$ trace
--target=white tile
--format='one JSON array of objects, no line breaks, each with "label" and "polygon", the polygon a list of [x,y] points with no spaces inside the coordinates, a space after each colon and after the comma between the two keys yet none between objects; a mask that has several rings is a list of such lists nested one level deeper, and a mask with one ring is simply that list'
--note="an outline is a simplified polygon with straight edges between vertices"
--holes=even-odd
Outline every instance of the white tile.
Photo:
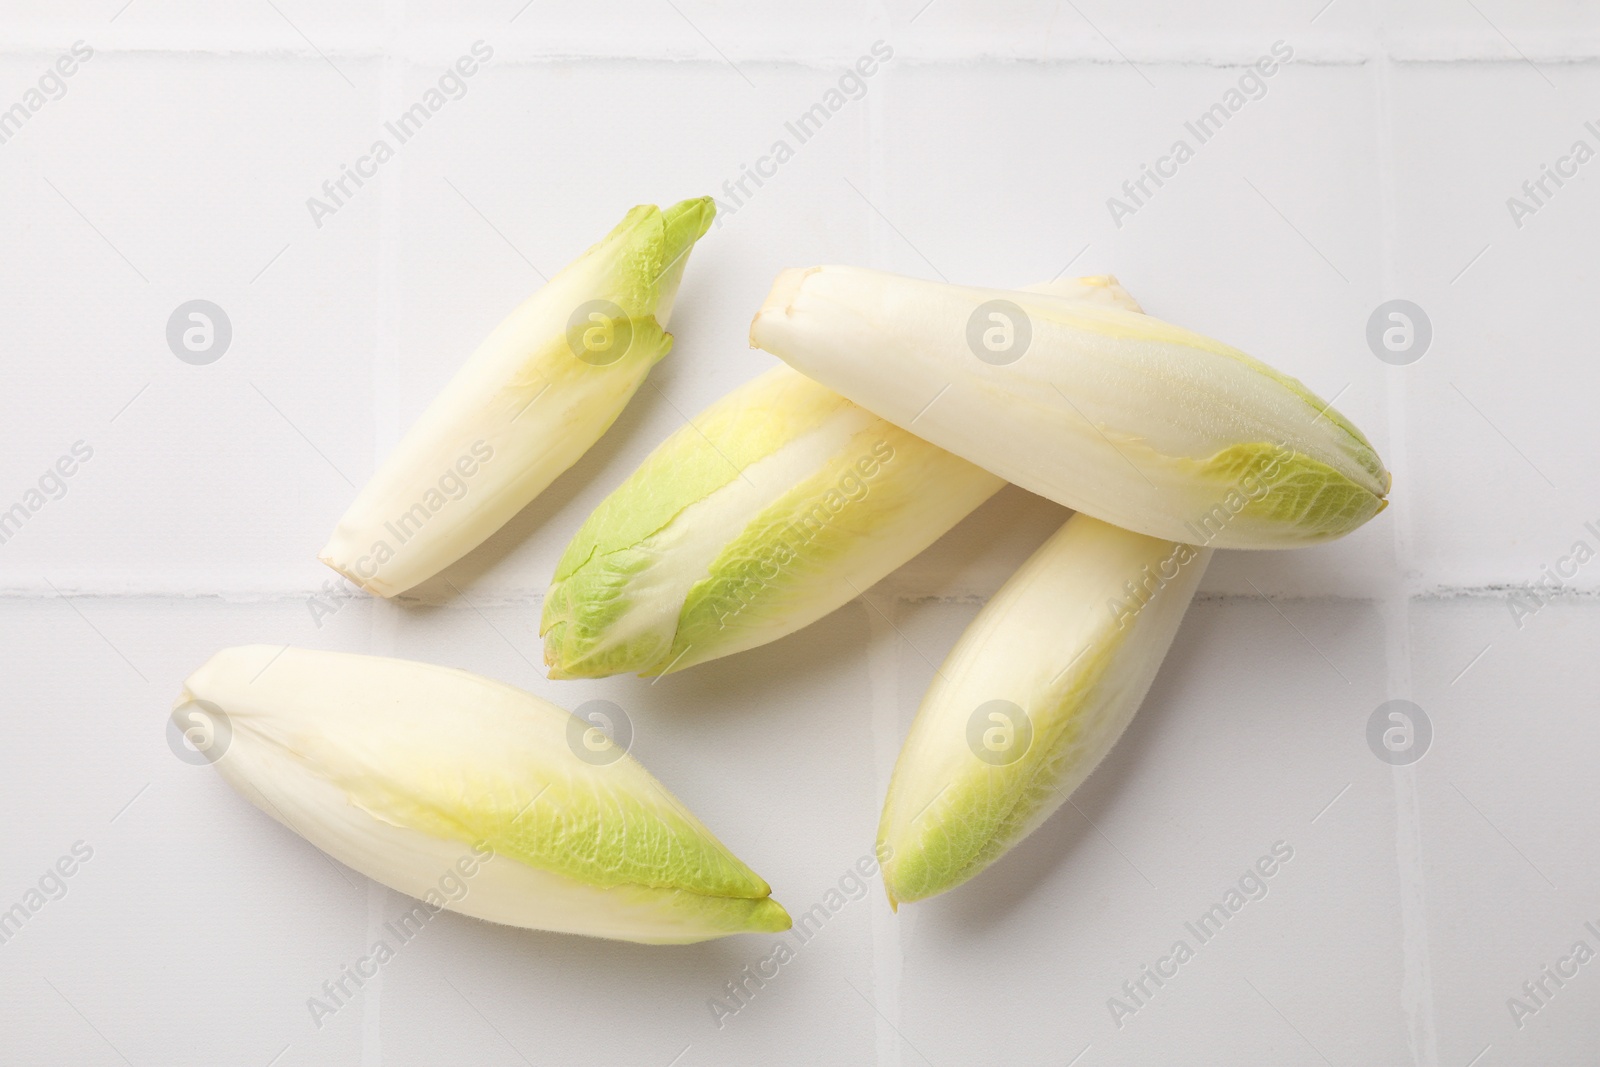
[{"label": "white tile", "polygon": [[1152,0],[1128,4],[1087,2],[1064,5],[1032,0],[996,7],[977,0],[900,0],[890,5],[896,16],[896,28],[914,49],[947,54],[976,53],[1000,56],[1088,56],[1109,64],[1139,64],[1180,57],[1191,60],[1235,56],[1259,42],[1264,48],[1277,38],[1301,36],[1310,32],[1309,21],[1316,8],[1301,13],[1261,0],[1241,0],[1198,7],[1175,7]]},{"label": "white tile", "polygon": [[[6,585],[157,590],[294,588],[321,579],[314,555],[353,490],[339,471],[360,472],[371,435],[373,327],[378,313],[377,201],[354,202],[318,232],[304,202],[373,133],[377,96],[344,86],[318,61],[182,56],[158,64],[125,54],[96,55],[77,72],[67,96],[34,116],[4,150],[17,150],[0,181],[18,209],[3,224],[13,254],[0,267],[14,339],[36,358],[16,361],[14,386],[0,403],[10,442],[2,465],[7,508],[79,439],[94,451],[59,499],[40,509],[5,547],[0,564]],[[167,344],[168,321],[179,305],[199,297],[219,305],[232,325],[232,341],[208,366],[181,362]],[[5,60],[9,69],[31,69],[32,60]]]},{"label": "white tile", "polygon": [[372,24],[382,17],[384,6],[381,0],[342,0],[313,4],[298,0],[273,0],[273,4],[212,6],[187,3],[177,0],[71,0],[65,3],[41,5],[23,0],[8,0],[0,6],[0,16],[9,25],[69,26],[83,32],[97,32],[102,36],[129,29],[156,28],[175,37],[191,31],[221,26],[292,30],[297,24],[311,34],[328,26]]},{"label": "white tile", "polygon": [[[1383,13],[1387,29],[1398,48],[1421,55],[1437,56],[1478,55],[1515,63],[1531,56],[1548,64],[1547,73],[1558,79],[1563,57],[1595,56],[1600,45],[1600,26],[1591,7],[1578,0],[1536,0],[1530,3],[1476,2],[1470,5],[1457,5],[1444,0],[1401,0]],[[1360,9],[1340,13],[1348,20]]]},{"label": "white tile", "polygon": [[[1396,497],[1406,496],[1417,570],[1428,585],[1479,586],[1527,583],[1582,538],[1600,544],[1583,526],[1600,515],[1600,479],[1577,446],[1588,433],[1592,413],[1585,399],[1600,383],[1592,363],[1571,357],[1586,345],[1580,318],[1572,310],[1588,303],[1581,270],[1554,266],[1581,263],[1600,208],[1581,180],[1558,190],[1518,229],[1505,203],[1581,138],[1600,151],[1600,139],[1583,127],[1592,112],[1583,101],[1600,102],[1600,80],[1587,67],[1563,70],[1571,94],[1558,95],[1522,64],[1465,67],[1405,64],[1394,71],[1397,292],[1421,305],[1433,321],[1434,343],[1418,362],[1391,371],[1391,384],[1404,398],[1410,465],[1409,487],[1396,483]],[[1594,590],[1600,574],[1578,572],[1577,584]]]},{"label": "white tile", "polygon": [[[1600,627],[1600,612],[1592,600],[1551,604],[1516,630],[1505,604],[1497,599],[1456,598],[1419,603],[1411,615],[1415,652],[1415,700],[1432,719],[1436,740],[1409,783],[1418,800],[1435,1016],[1442,1062],[1469,1058],[1490,1043],[1497,1063],[1585,1062],[1600,1050],[1591,1020],[1600,1001],[1600,981],[1585,967],[1561,989],[1547,982],[1548,1004],[1527,1000],[1522,983],[1536,980],[1581,940],[1600,952],[1600,938],[1584,925],[1600,926],[1596,873],[1590,859],[1600,841],[1591,761],[1597,727],[1584,709],[1596,682],[1591,650]],[[1507,1001],[1515,996],[1539,1009],[1517,1021]]]},{"label": "white tile", "polygon": [[[887,24],[887,19],[846,0],[805,0],[758,13],[732,0],[676,0],[671,5],[638,0],[559,0],[529,4],[524,0],[503,0],[492,5],[464,7],[439,0],[424,0],[407,5],[410,21],[448,25],[465,23],[506,40],[510,48],[583,55],[694,56],[713,62],[740,62],[746,58],[850,54],[850,45],[863,46],[882,34],[868,35],[874,24]],[[761,79],[753,71],[746,74],[759,84]]]},{"label": "white tile", "polygon": [[[1122,741],[1069,804],[994,866],[945,896],[901,908],[898,924],[903,951],[901,1025],[911,1046],[963,1062],[1017,1062],[1051,1047],[1062,1062],[1092,1045],[1083,1062],[1321,1062],[1294,1029],[1334,1062],[1392,1062],[1405,1054],[1390,771],[1365,748],[1365,719],[1385,694],[1382,622],[1369,607],[1336,601],[1289,608],[1306,637],[1299,636],[1258,600],[1200,601],[1192,609],[1150,696]],[[1205,945],[1184,928],[1280,840],[1294,853],[1254,901]],[[906,636],[928,656],[941,656],[976,607],[920,605],[900,617]],[[1108,1001],[1181,938],[1196,955],[1118,1026]],[[906,653],[898,702],[907,724],[933,670],[920,656]],[[1249,1019],[1249,1025],[1218,1030],[1216,1018]]]},{"label": "white tile", "polygon": [[[180,1049],[195,1062],[269,1061],[289,1042],[304,1043],[309,1023],[304,1000],[363,946],[367,881],[315,852],[235,795],[210,768],[181,763],[167,747],[165,715],[184,675],[221,643],[262,638],[283,610],[224,610],[220,606],[86,597],[69,604],[57,599],[8,602],[2,621],[8,648],[30,641],[53,654],[13,660],[8,672],[12,699],[29,714],[15,716],[4,788],[10,810],[24,814],[2,838],[7,908],[78,841],[93,853],[68,881],[66,895],[40,909],[4,947],[6,1000],[35,1021],[7,1028],[7,1059],[42,1063],[59,1056],[57,1041],[75,1050],[74,1062],[119,1062],[106,1044],[133,1062],[171,1062]],[[326,1061],[359,1056],[361,1032],[353,1013],[324,1030]]]}]

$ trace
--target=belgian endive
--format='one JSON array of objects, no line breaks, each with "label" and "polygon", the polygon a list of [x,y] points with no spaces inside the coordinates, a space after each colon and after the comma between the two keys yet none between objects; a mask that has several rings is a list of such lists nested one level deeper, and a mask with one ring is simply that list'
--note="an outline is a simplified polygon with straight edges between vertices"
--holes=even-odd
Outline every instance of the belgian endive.
[{"label": "belgian endive", "polygon": [[1136,534],[1080,514],[1070,518],[987,603],[950,653],[922,701],[894,771],[880,822],[878,842],[892,847],[883,866],[884,884],[892,904],[923,899],[953,888],[980,872],[1044,821],[1094,769],[1130,723],[1172,641],[1213,550]]},{"label": "belgian endive", "polygon": [[495,328],[409,430],[341,518],[320,559],[373,594],[392,596],[430,578],[480,544],[579,459],[613,423],[653,366],[671,348],[672,338],[665,330],[689,252],[711,223],[714,202],[702,197],[663,210],[649,204],[633,208],[610,234],[554,277]]},{"label": "belgian endive", "polygon": [[[391,658],[247,645],[220,651],[187,679],[172,716],[183,729],[205,725],[215,767],[244,797],[330,855],[395,890],[477,918],[515,926],[650,943],[688,943],[740,932],[787,930],[790,919],[759,878],[635,760],[580,720],[532,694],[459,670]],[[441,886],[457,889],[439,903]]]},{"label": "belgian endive", "polygon": [[1282,548],[1328,540],[1351,532],[1383,508],[1391,477],[1362,432],[1298,381],[1219,341],[1125,309],[1069,302],[1046,294],[976,288],[907,278],[855,267],[828,266],[783,271],[751,326],[751,342],[849,399],[1010,481],[1079,511],[1155,537],[1229,548]]},{"label": "belgian endive", "polygon": [[[593,512],[564,551],[545,600],[541,628],[551,678],[589,677],[625,672],[662,674],[760,645],[800,629],[843,605],[930,545],[1002,486],[1003,480],[868,411],[782,365],[726,395],[666,440]],[[1138,308],[1114,278],[1092,277],[1041,287],[1072,302]]]}]

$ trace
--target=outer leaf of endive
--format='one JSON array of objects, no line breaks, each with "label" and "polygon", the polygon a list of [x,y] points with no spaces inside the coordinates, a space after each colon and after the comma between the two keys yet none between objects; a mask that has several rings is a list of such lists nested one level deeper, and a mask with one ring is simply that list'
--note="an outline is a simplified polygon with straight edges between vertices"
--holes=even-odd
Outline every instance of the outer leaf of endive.
[{"label": "outer leaf of endive", "polygon": [[[551,678],[591,677],[623,672],[662,674],[760,645],[794,632],[843,605],[928,546],[1002,486],[1002,480],[853,404],[782,365],[726,395],[662,443],[626,481],[600,504],[567,546],[544,603],[541,629]],[[1138,308],[1113,278],[1093,277],[1051,284],[1048,290],[1075,301]]]},{"label": "outer leaf of endive", "polygon": [[[782,272],[752,325],[751,342],[854,401],[939,445],[1033,492],[1121,526],[1162,538],[1233,548],[1285,548],[1327,540],[1349,533],[1383,508],[1391,479],[1369,442],[1353,425],[1295,380],[1220,342],[1137,313],[1024,292],[982,289],[912,279],[860,268],[828,266]],[[1021,309],[1032,339],[1016,361],[999,366],[979,358],[968,342],[969,326],[989,313],[984,304],[1004,300]]]},{"label": "outer leaf of endive", "polygon": [[554,277],[501,322],[418,419],[343,515],[320,558],[372,593],[390,597],[429,578],[480,544],[575,462],[613,423],[653,366],[671,347],[672,337],[664,331],[690,249],[708,227],[714,213],[713,200],[702,197],[663,210],[651,205],[636,206],[608,236]]},{"label": "outer leaf of endive", "polygon": [[882,873],[891,903],[919,900],[945,891],[975,876],[1045,820],[1093,770],[1127,726],[1152,683],[1213,550],[1146,537],[1079,514],[1069,519],[999,591],[962,635],[924,697],[894,771],[880,823],[879,842],[893,847]]},{"label": "outer leaf of endive", "polygon": [[596,734],[583,750],[615,759],[602,765],[579,758],[570,742],[573,716],[534,695],[463,671],[403,660],[263,646],[224,649],[188,678],[177,707],[201,701],[225,715],[232,734],[215,765],[226,780],[261,809],[342,862],[400,892],[426,900],[461,857],[493,851],[493,858],[465,880],[466,895],[445,904],[450,910],[508,925],[651,943],[687,943],[744,931],[780,931],[791,923],[764,883],[631,756],[608,750]]}]

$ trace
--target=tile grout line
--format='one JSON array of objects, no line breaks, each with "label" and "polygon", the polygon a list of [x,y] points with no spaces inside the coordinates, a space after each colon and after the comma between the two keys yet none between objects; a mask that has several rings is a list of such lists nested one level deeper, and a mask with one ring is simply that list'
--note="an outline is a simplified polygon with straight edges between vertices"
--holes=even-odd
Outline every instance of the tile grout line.
[{"label": "tile grout line", "polygon": [[[384,980],[384,968],[378,966],[376,975],[367,979],[361,989],[361,1067],[382,1067],[383,1063],[381,1035]],[[388,899],[389,890],[376,880],[367,879],[365,944],[373,945],[385,939],[383,912]]]},{"label": "tile grout line", "polygon": [[[258,26],[245,25],[210,33],[124,26],[93,44],[97,54],[309,59],[372,60],[395,59],[426,64],[449,60],[450,52],[442,42],[444,32],[486,30],[490,23],[475,20],[411,21],[387,13],[382,28],[333,24],[319,29],[317,46],[282,30],[276,39],[264,39]],[[1535,42],[1523,42],[1527,56],[1506,56],[1501,38],[1488,36],[1441,50],[1436,33],[1418,31],[1397,40],[1398,48],[1378,49],[1336,39],[1296,58],[1295,63],[1316,66],[1362,66],[1383,60],[1410,65],[1490,64],[1521,65],[1533,60],[1547,65],[1592,66],[1600,62],[1600,34],[1579,42],[1557,29]],[[674,47],[618,47],[602,51],[576,27],[564,28],[535,42],[511,40],[495,63],[564,63],[581,61],[724,65],[728,59],[705,49]],[[1105,55],[1096,38],[1083,45],[1020,49],[1013,43],[942,43],[938,38],[920,41],[902,56],[906,66],[1028,63],[1121,66],[1129,60]],[[1200,46],[1176,33],[1129,55],[1142,66],[1247,67],[1255,56],[1254,44]],[[857,53],[814,41],[799,49],[775,44],[776,37],[728,54],[737,63],[828,69],[852,61]],[[52,58],[61,51],[63,40],[83,34],[83,21],[67,20],[24,27],[0,45],[0,58]],[[881,34],[906,30],[890,18]],[[1238,41],[1253,40],[1241,29]]]},{"label": "tile grout line", "polygon": [[[380,184],[377,324],[375,329],[372,371],[372,469],[376,469],[400,435],[398,398],[400,329],[397,317],[401,312],[399,227],[404,207],[403,198],[408,162],[402,159]],[[405,64],[395,50],[404,16],[406,0],[384,0],[384,40],[379,59],[378,124],[403,109]],[[381,979],[362,1000],[361,1067],[383,1067]],[[393,656],[398,612],[383,606],[369,614],[369,645]],[[373,880],[367,895],[367,930],[373,937],[381,928],[390,890]]]},{"label": "tile grout line", "polygon": [[[887,791],[890,774],[898,754],[901,730],[898,712],[900,639],[892,619],[861,605],[867,616],[870,639],[868,656],[871,750],[875,797],[882,797]],[[904,957],[900,922],[893,913],[885,913],[881,869],[871,912],[871,985],[874,1002],[890,1021],[879,1018],[875,1021],[876,1051],[873,1062],[879,1067],[901,1067],[900,1039],[893,1028],[903,1019],[901,993]],[[901,600],[889,598],[889,610],[897,613]]]},{"label": "tile grout line", "polygon": [[[885,796],[902,737],[898,713],[900,639],[892,619],[866,608],[872,641],[869,661],[872,701],[871,725],[875,799]],[[895,915],[876,903],[872,911],[871,986],[874,1001],[882,1014],[875,1017],[875,1063],[880,1067],[900,1067],[903,1061],[901,1042],[895,1028],[903,1024],[902,979],[904,964],[903,929]],[[882,147],[887,124],[887,99],[894,94],[894,64],[886,64],[880,71],[881,83],[867,101],[860,136],[864,137],[867,166],[866,184],[876,200],[886,184],[887,154]],[[868,37],[881,37],[893,46],[895,25],[884,0],[878,0],[867,13]],[[869,217],[869,249],[874,263],[882,249],[882,226],[876,218]],[[888,610],[899,615],[900,598],[891,596]],[[879,868],[878,890],[882,901],[883,875]]]},{"label": "tile grout line", "polygon": [[[1416,1067],[1438,1067],[1437,1033],[1434,1012],[1419,791],[1415,765],[1393,767],[1390,774],[1395,798],[1395,849],[1402,931],[1400,1007],[1406,1019],[1411,1057]],[[1373,74],[1379,180],[1381,300],[1393,299],[1397,282],[1396,235],[1399,190],[1393,115],[1393,66],[1377,0],[1373,6],[1375,32]],[[1402,583],[1383,603],[1385,682],[1384,699],[1412,696],[1410,628],[1411,593]],[[1389,453],[1396,482],[1406,487],[1411,470],[1407,403],[1410,397],[1408,367],[1383,367]],[[1410,573],[1414,543],[1411,506],[1398,509],[1393,526],[1394,567],[1403,575]]]}]

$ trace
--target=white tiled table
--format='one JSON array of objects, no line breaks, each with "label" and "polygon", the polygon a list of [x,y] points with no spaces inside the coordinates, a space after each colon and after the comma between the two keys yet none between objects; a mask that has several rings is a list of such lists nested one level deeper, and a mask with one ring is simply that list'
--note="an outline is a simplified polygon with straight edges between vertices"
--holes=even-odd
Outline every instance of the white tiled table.
[{"label": "white tiled table", "polygon": [[[1508,598],[1600,521],[1592,315],[1600,209],[1590,163],[1518,228],[1505,203],[1600,120],[1600,15],[1579,0],[1172,4],[811,0],[760,13],[729,0],[495,0],[491,3],[265,0],[213,8],[177,0],[0,1],[0,111],[12,105],[80,39],[94,54],[0,149],[0,288],[7,388],[0,392],[0,510],[81,441],[94,453],[0,550],[5,709],[0,769],[0,909],[22,898],[64,855],[93,854],[0,950],[0,1065],[862,1064],[1573,1065],[1600,1061],[1600,961],[1587,964],[1519,1027],[1506,1002],[1600,926],[1600,561],[1519,627]],[[574,705],[604,695],[633,717],[637,754],[800,914],[869,849],[890,767],[928,677],[980,603],[1062,518],[1056,507],[1010,489],[861,601],[783,642],[664,679],[548,683],[539,669],[534,620],[554,559],[584,516],[666,433],[772,359],[745,346],[747,320],[778,268],[841,261],[983,284],[1022,285],[1061,272],[1115,272],[1151,312],[1229,340],[1302,378],[1368,431],[1396,476],[1392,507],[1344,542],[1291,554],[1220,553],[1140,718],[1075,801],[988,873],[945,897],[890,913],[877,886],[841,911],[720,1029],[707,1002],[771,948],[761,937],[658,949],[514,931],[443,915],[319,1029],[305,1003],[404,909],[403,898],[326,859],[166,748],[165,713],[182,677],[220,645],[260,641],[400,655],[463,666]],[[678,346],[597,449],[481,550],[403,603],[354,600],[318,626],[306,603],[328,577],[313,555],[358,485],[487,328],[634,204],[722,191],[880,39],[894,57],[693,253],[674,324]],[[305,203],[478,40],[494,57],[349,203],[315,226]],[[1294,855],[1250,905],[1118,1026],[1107,1003],[1277,841]],[[1279,40],[1295,57],[1120,228],[1105,205]],[[1367,316],[1395,296],[1425,308],[1435,339],[1419,363],[1389,367],[1367,350]],[[1392,768],[1367,749],[1367,718],[1391,697],[1419,703],[1435,733],[1421,762]],[[163,332],[174,307],[200,297],[226,309],[232,348],[208,367],[174,359]]]}]

